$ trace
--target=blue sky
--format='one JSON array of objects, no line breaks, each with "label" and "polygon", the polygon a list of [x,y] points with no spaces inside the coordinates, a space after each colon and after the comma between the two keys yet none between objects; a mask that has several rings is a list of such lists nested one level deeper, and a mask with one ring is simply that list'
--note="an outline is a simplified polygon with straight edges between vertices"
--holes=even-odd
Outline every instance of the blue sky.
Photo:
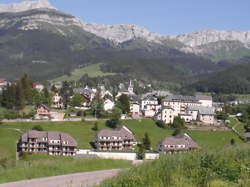
[{"label": "blue sky", "polygon": [[[208,29],[231,30],[241,30],[243,31],[250,30],[250,0],[49,0],[53,5],[64,12],[69,13],[80,18],[82,20],[89,23],[109,24],[107,25],[116,24],[136,24],[144,27],[153,32],[164,34],[179,34],[193,32]],[[0,0],[0,4],[5,3],[19,2],[22,0]]]}]

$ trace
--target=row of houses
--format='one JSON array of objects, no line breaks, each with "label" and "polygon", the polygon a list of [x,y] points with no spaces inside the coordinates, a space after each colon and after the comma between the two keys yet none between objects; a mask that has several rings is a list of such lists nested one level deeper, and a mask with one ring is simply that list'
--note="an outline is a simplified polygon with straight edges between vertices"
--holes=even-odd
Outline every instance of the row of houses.
[{"label": "row of houses", "polygon": [[[156,95],[149,94],[142,98],[134,94],[133,89],[132,83],[131,82],[127,90],[123,89],[119,91],[116,97],[117,98],[123,94],[127,95],[130,100],[130,114],[135,117],[136,116],[143,116],[147,118],[152,118],[156,120],[161,120],[167,124],[172,123],[175,117],[179,116],[184,119],[186,123],[195,122],[200,122],[206,124],[215,124],[215,107],[213,107],[213,101],[211,96],[199,96],[201,95],[193,96],[169,95],[160,101]],[[97,93],[96,89],[86,87],[84,88],[76,88],[73,90],[75,94],[80,94],[82,97],[82,107],[88,108],[93,100]],[[113,95],[107,90],[101,87],[100,95],[103,100],[104,111],[111,111],[115,105],[115,100],[112,99]],[[57,92],[52,98],[52,103],[51,107],[54,108],[60,109],[64,107],[63,98]],[[49,113],[49,107],[41,106],[41,110],[46,109]],[[39,116],[43,117],[43,113]],[[39,113],[39,109],[37,112]]]},{"label": "row of houses", "polygon": [[[18,152],[23,153],[27,152],[30,153],[36,153],[52,155],[57,156],[75,156],[77,152],[77,141],[68,134],[62,132],[54,131],[42,131],[30,130],[22,135],[17,145],[18,149]],[[95,140],[95,146],[96,150],[101,151],[133,151],[138,142],[136,141],[134,133],[129,129],[125,125],[114,130],[110,129],[104,129],[97,132]],[[174,137],[169,137],[165,138],[159,142],[158,146],[158,150],[160,153],[164,153],[184,151],[192,151],[198,148],[198,144],[187,134],[180,134]]]},{"label": "row of houses", "polygon": [[[106,90],[104,86],[100,85],[99,84],[98,89],[86,86],[85,88],[74,88],[73,91],[74,94],[80,94],[82,97],[82,104],[80,108],[84,109],[88,109],[98,93],[103,100],[104,111],[110,111],[114,108],[117,98],[124,94],[127,95],[130,101],[130,115],[134,117],[141,116],[148,118],[152,118],[156,120],[160,120],[166,123],[173,123],[174,117],[179,116],[184,119],[186,123],[195,122],[200,122],[206,124],[214,124],[215,120],[215,110],[211,96],[192,96],[172,95],[168,92],[164,91],[156,91],[152,92],[139,96],[134,93],[134,89],[132,81],[130,81],[127,88],[124,84],[120,84],[118,93],[114,96],[109,90]],[[54,119],[63,120],[64,113],[57,112],[53,112],[52,108],[53,109],[63,109],[65,106],[63,102],[63,97],[59,93],[55,93],[52,98],[52,102],[51,106],[42,105],[37,108],[37,112],[36,119]],[[33,86],[36,89],[40,91],[44,89],[44,86],[38,83],[34,83]],[[8,81],[0,79],[0,84],[7,85]],[[164,97],[166,98],[161,100],[158,99]]]},{"label": "row of houses", "polygon": [[215,109],[213,106],[212,96],[193,96],[171,95],[168,96],[159,103],[158,99],[151,95],[150,95],[143,99],[142,100],[141,105],[141,109],[145,117],[151,117],[156,120],[160,120],[166,123],[173,123],[174,117],[179,116],[187,122],[201,122],[207,124],[214,124],[215,120]]}]

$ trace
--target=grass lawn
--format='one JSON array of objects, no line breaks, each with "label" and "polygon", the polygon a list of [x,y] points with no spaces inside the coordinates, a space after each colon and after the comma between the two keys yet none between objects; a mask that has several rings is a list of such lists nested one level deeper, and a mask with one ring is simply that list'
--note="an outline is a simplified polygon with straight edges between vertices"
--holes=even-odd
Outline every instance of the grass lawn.
[{"label": "grass lawn", "polygon": [[[9,156],[15,159],[15,143],[18,139],[22,132],[32,129],[33,126],[38,125],[42,126],[44,130],[62,131],[69,134],[76,139],[79,148],[92,148],[90,143],[94,141],[96,132],[92,130],[95,122],[87,122],[55,122],[33,123],[5,123],[0,126],[0,151]],[[149,135],[153,149],[156,149],[158,142],[163,138],[170,136],[174,132],[171,130],[162,129],[156,126],[153,120],[149,119],[145,119],[141,120],[132,120],[122,121],[122,124],[125,125],[134,132],[137,141],[141,141],[146,131]],[[199,145],[204,148],[221,148],[224,146],[229,144],[231,139],[234,138],[237,144],[242,142],[237,137],[232,131],[187,131]],[[99,129],[107,128],[105,125],[105,121],[98,121],[98,125]]]},{"label": "grass lawn", "polygon": [[[59,157],[52,157],[45,155],[36,155],[28,156],[27,159],[16,162],[15,158],[16,142],[19,138],[22,132],[24,132],[32,128],[33,126],[38,125],[42,126],[44,130],[50,130],[66,132],[76,139],[79,148],[91,148],[90,142],[94,141],[96,132],[92,130],[95,122],[55,122],[33,123],[29,122],[25,123],[6,123],[0,124],[0,183],[11,181],[41,177],[88,171],[117,168],[131,167],[130,163],[125,161],[120,161],[96,159],[79,159]],[[204,150],[210,149],[214,150],[221,149],[228,146],[233,137],[238,145],[242,143],[235,134],[230,131],[188,131],[188,132]],[[159,128],[155,124],[153,120],[149,119],[145,119],[141,120],[132,120],[122,121],[122,124],[125,125],[134,132],[137,141],[141,141],[146,131],[149,134],[153,148],[156,149],[157,144],[162,138],[170,136],[173,131]],[[99,129],[107,128],[105,125],[105,121],[98,121],[98,125]]]},{"label": "grass lawn", "polygon": [[111,75],[115,75],[115,73],[105,73],[101,71],[100,66],[102,64],[98,63],[100,64],[95,64],[87,66],[87,67],[76,69],[71,73],[73,75],[69,76],[66,75],[56,78],[55,81],[76,81],[80,79],[84,74],[88,74],[89,77],[107,76]]},{"label": "grass lawn", "polygon": [[78,158],[78,159],[66,157],[52,157],[45,155],[32,155],[26,160],[21,160],[17,162],[15,160],[11,160],[4,163],[0,163],[0,183],[36,178],[52,176],[74,173],[92,171],[111,169],[120,168],[130,168],[132,164],[129,161],[119,160],[100,159],[94,158]]},{"label": "grass lawn", "polygon": [[240,122],[237,118],[231,118],[233,117],[229,118],[230,122],[229,126],[230,124],[230,126],[235,128],[241,135],[244,135],[245,131],[244,126],[245,124]]}]

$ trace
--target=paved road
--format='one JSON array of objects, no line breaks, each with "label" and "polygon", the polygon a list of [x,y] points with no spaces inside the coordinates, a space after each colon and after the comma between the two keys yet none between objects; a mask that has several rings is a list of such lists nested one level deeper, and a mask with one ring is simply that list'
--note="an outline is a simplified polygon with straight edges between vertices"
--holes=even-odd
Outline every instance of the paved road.
[{"label": "paved road", "polygon": [[90,172],[81,173],[59,176],[44,178],[35,179],[16,182],[7,183],[3,184],[0,184],[0,187],[90,187],[99,184],[106,179],[110,178],[116,175],[121,171],[123,171],[120,169],[115,169],[111,170],[107,170]]}]

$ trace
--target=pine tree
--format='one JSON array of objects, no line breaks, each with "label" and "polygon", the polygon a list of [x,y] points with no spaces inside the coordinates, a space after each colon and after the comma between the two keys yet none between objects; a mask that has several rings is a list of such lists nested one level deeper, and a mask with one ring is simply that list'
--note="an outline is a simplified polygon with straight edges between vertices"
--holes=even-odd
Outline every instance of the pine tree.
[{"label": "pine tree", "polygon": [[122,95],[118,98],[117,107],[121,109],[123,114],[127,114],[130,113],[130,104],[129,99],[127,95],[124,94]]},{"label": "pine tree", "polygon": [[112,111],[112,113],[110,119],[106,121],[106,125],[111,128],[115,128],[119,125],[121,116],[121,112],[122,113],[120,109],[115,107]]},{"label": "pine tree", "polygon": [[151,143],[148,133],[146,132],[142,141],[143,143],[143,145],[146,150],[150,150],[151,148]]},{"label": "pine tree", "polygon": [[70,103],[70,96],[73,95],[73,91],[68,82],[66,80],[65,82],[64,80],[63,85],[60,91],[60,96],[61,94],[63,98],[63,102],[65,106],[66,109]]},{"label": "pine tree", "polygon": [[25,100],[27,104],[31,104],[32,102],[32,80],[29,78],[27,74],[24,74],[22,78],[21,76],[20,82],[24,93]]},{"label": "pine tree", "polygon": [[137,154],[137,159],[142,160],[145,158],[145,149],[143,145],[139,144],[138,147],[139,148]]},{"label": "pine tree", "polygon": [[50,106],[52,101],[51,102],[51,97],[47,88],[44,88],[43,92],[43,96],[42,100],[43,104],[45,104],[49,106]]},{"label": "pine tree", "polygon": [[16,101],[15,105],[17,110],[22,110],[24,108],[25,104],[25,100],[24,91],[22,87],[21,82],[17,82],[16,87]]}]

